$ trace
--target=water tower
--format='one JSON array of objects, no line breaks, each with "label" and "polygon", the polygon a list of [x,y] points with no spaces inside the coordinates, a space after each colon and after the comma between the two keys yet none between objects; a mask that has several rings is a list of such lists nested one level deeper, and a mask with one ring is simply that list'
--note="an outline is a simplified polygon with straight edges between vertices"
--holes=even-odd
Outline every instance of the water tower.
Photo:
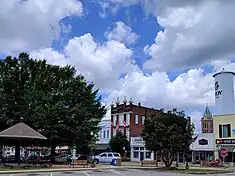
[{"label": "water tower", "polygon": [[234,114],[234,92],[233,79],[234,73],[232,72],[224,71],[224,68],[223,71],[220,72],[213,75],[213,76],[215,80],[215,95],[216,113],[217,115],[230,114]]}]

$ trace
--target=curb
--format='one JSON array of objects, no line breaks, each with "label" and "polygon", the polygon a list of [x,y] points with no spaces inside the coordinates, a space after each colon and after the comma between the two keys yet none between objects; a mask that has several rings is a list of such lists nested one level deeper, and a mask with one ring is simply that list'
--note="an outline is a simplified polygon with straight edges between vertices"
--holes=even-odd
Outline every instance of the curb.
[{"label": "curb", "polygon": [[70,168],[58,169],[60,168],[53,169],[55,168],[51,169],[41,169],[35,170],[37,169],[27,170],[14,170],[0,171],[0,175],[5,174],[16,174],[31,173],[38,173],[53,172],[67,172],[82,171],[100,170],[111,169],[111,167],[107,167],[102,168]]},{"label": "curb", "polygon": [[98,168],[100,167],[94,168],[63,168],[61,169],[57,168],[47,169],[43,169],[21,170],[12,170],[0,171],[0,175],[7,174],[21,174],[28,173],[26,174],[35,173],[43,173],[64,172],[70,172],[87,171],[105,170],[108,169],[144,169],[148,170],[149,169],[153,169],[157,167],[145,166],[147,167],[135,166],[110,166],[108,167],[104,167]]}]

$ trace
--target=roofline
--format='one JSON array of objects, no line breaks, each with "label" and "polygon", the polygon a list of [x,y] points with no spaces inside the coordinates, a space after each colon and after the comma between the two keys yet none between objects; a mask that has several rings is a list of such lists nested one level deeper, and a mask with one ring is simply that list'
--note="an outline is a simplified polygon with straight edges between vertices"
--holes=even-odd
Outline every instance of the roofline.
[{"label": "roofline", "polygon": [[214,77],[220,74],[226,73],[230,74],[235,75],[235,73],[234,72],[226,71],[222,71],[217,73],[216,73],[212,76]]},{"label": "roofline", "polygon": [[47,138],[43,136],[41,137],[42,136],[38,137],[40,136],[36,137],[30,136],[24,135],[26,136],[12,135],[0,135],[0,138],[11,138],[24,139],[28,139],[39,140],[37,139],[42,140],[46,140]]}]

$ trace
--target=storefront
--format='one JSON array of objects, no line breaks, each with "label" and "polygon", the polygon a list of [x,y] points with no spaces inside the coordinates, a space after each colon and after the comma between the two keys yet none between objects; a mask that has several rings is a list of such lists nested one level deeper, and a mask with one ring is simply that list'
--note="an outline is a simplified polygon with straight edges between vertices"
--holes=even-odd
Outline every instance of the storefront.
[{"label": "storefront", "polygon": [[200,163],[202,161],[214,160],[214,134],[212,133],[203,133],[198,135],[192,136],[196,139],[195,140],[190,146],[190,148],[192,152],[192,162],[196,164]]},{"label": "storefront", "polygon": [[225,148],[227,151],[227,155],[224,159],[225,162],[235,162],[234,159],[235,161],[235,154],[234,156],[235,150],[235,139],[216,139],[216,150],[218,158],[223,159],[220,154],[220,150],[221,148]]},{"label": "storefront", "polygon": [[141,159],[145,160],[147,159],[152,160],[154,159],[154,155],[153,152],[146,150],[144,141],[143,140],[141,137],[131,137],[131,161],[141,161]]}]

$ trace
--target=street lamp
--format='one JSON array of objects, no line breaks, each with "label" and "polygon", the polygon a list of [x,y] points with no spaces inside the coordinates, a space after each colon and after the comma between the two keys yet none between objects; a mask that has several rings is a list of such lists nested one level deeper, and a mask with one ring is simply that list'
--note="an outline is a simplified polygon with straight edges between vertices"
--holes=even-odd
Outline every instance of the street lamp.
[{"label": "street lamp", "polygon": [[71,157],[73,167],[75,167],[75,162],[77,158],[76,157],[76,149],[75,140],[74,138],[73,146],[72,155],[72,159]]}]

